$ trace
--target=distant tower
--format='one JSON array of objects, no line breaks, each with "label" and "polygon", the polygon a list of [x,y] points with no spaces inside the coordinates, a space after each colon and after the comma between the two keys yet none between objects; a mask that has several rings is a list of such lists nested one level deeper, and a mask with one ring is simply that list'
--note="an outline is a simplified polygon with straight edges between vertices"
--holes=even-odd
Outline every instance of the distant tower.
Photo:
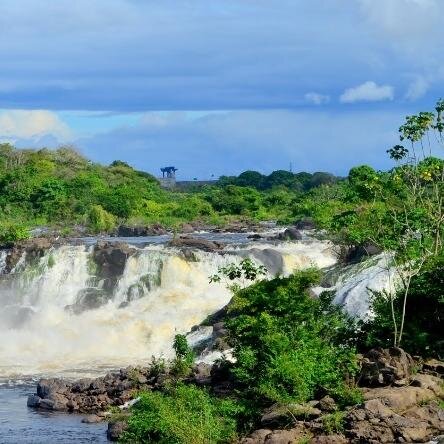
[{"label": "distant tower", "polygon": [[167,166],[169,167],[165,167],[161,168],[162,176],[163,177],[159,179],[162,187],[167,188],[174,188],[176,184],[176,177],[175,173],[179,170],[173,166]]}]

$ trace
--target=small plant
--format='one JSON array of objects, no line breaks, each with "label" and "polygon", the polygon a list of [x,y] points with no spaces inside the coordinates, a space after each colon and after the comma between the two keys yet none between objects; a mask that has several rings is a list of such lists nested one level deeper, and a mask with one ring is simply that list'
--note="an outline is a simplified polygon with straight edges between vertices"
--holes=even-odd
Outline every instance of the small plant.
[{"label": "small plant", "polygon": [[329,414],[324,415],[322,418],[323,426],[325,430],[328,434],[341,433],[344,431],[344,426],[345,412],[341,411],[337,411]]},{"label": "small plant", "polygon": [[181,334],[177,334],[174,339],[173,348],[175,352],[175,358],[172,362],[171,373],[178,377],[184,377],[188,376],[191,371],[191,367],[195,359],[195,355],[193,351],[189,346],[187,340],[185,336]]},{"label": "small plant", "polygon": [[48,268],[53,268],[55,264],[55,259],[53,255],[51,253],[50,256],[48,258],[48,263],[47,261]]},{"label": "small plant", "polygon": [[241,284],[238,283],[228,286],[234,292],[247,285],[247,284],[255,281],[261,277],[267,275],[267,269],[262,265],[257,265],[249,258],[244,258],[239,264],[231,263],[218,269],[218,273],[210,277],[210,283],[217,282],[221,282],[222,277],[228,278],[229,281],[233,281],[237,280],[241,282]]},{"label": "small plant", "polygon": [[153,377],[157,377],[166,372],[167,368],[165,360],[162,358],[156,358],[155,356],[151,356],[151,361],[149,366],[150,370],[150,376]]}]

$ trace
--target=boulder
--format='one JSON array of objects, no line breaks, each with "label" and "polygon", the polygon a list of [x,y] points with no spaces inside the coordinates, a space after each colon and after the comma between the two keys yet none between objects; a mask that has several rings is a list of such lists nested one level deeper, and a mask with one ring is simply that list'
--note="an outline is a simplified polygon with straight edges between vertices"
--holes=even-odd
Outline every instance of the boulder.
[{"label": "boulder", "polygon": [[27,401],[27,406],[32,408],[36,408],[40,406],[41,399],[39,396],[35,395],[29,395]]},{"label": "boulder", "polygon": [[124,421],[117,421],[115,422],[109,422],[108,425],[107,434],[107,438],[111,441],[118,441],[121,436],[128,427],[127,423]]},{"label": "boulder", "polygon": [[93,258],[97,266],[98,278],[104,281],[103,287],[105,291],[112,292],[118,280],[123,274],[126,264],[128,258],[136,253],[137,250],[121,242],[107,242],[99,241],[94,248]]},{"label": "boulder", "polygon": [[332,412],[337,411],[338,407],[334,399],[329,396],[325,396],[319,400],[319,408],[323,411],[328,412]]},{"label": "boulder", "polygon": [[147,226],[142,226],[138,225],[134,226],[124,225],[120,225],[117,230],[117,236],[122,237],[133,237],[150,236],[163,235],[168,233],[163,226],[159,224],[154,224]]},{"label": "boulder", "polygon": [[301,230],[309,230],[316,229],[316,225],[312,217],[305,217],[296,221],[294,225],[296,229]]},{"label": "boulder", "polygon": [[91,414],[82,419],[81,423],[91,424],[98,423],[103,421],[103,417],[93,414]]},{"label": "boulder", "polygon": [[222,243],[205,239],[196,238],[187,236],[183,236],[173,239],[168,244],[173,247],[183,248],[189,248],[201,250],[209,252],[214,252],[219,251],[225,246]]},{"label": "boulder", "polygon": [[411,376],[415,366],[415,362],[410,355],[400,348],[394,347],[388,349],[376,348],[371,350],[363,356],[361,363],[361,371],[359,379],[359,385],[366,387],[371,387],[391,385],[398,381],[407,381]]},{"label": "boulder", "polygon": [[300,240],[302,239],[302,235],[298,229],[294,227],[291,227],[286,229],[283,233],[278,234],[278,239],[283,240]]},{"label": "boulder", "polygon": [[368,257],[376,255],[382,253],[382,250],[380,248],[373,244],[368,243],[368,244],[354,246],[350,246],[341,250],[340,257],[341,261],[347,264],[351,264],[360,262],[368,258]]}]

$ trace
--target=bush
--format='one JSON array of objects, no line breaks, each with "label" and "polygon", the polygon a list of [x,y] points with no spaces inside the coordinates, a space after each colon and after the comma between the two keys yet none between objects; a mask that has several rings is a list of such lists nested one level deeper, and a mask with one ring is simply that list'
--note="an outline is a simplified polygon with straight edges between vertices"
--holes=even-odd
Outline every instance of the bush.
[{"label": "bush", "polygon": [[7,244],[26,239],[30,237],[29,229],[23,225],[17,224],[11,224],[8,223],[4,224],[0,224],[0,244]]},{"label": "bush", "polygon": [[231,341],[235,347],[234,355],[237,361],[232,368],[232,373],[240,388],[245,391],[246,396],[254,398],[258,403],[285,402],[304,402],[318,395],[329,393],[341,403],[346,405],[350,400],[350,391],[344,381],[357,370],[353,345],[347,343],[347,339],[353,336],[352,321],[327,299],[315,299],[309,296],[308,289],[318,281],[319,274],[315,269],[299,272],[288,278],[276,278],[270,281],[262,281],[236,293],[229,307],[229,315],[234,316],[226,321]]},{"label": "bush", "polygon": [[146,392],[141,394],[140,401],[133,407],[131,416],[128,421],[128,428],[121,441],[132,443],[140,443],[153,442],[167,444],[214,444],[234,441],[236,437],[236,416],[240,410],[239,406],[229,399],[220,400],[209,395],[207,391],[191,385],[178,384],[177,386],[169,388],[165,393],[157,392]]},{"label": "bush", "polygon": [[115,228],[116,222],[116,217],[104,210],[101,205],[93,205],[90,209],[88,216],[88,220],[89,226],[93,232],[97,233],[110,231]]},{"label": "bush", "polygon": [[[444,342],[442,333],[444,326],[444,255],[440,255],[429,262],[421,273],[412,278],[406,308],[405,327],[401,345],[406,351],[414,355],[420,355],[424,357],[436,357],[442,359],[444,355]],[[373,296],[372,309],[375,315],[374,319],[369,320],[362,325],[362,336],[360,344],[363,349],[376,346],[388,347],[393,345],[393,326],[392,313],[388,297],[377,293]],[[402,311],[403,299],[403,290],[396,294],[393,302],[398,326],[400,325],[400,315]]]}]

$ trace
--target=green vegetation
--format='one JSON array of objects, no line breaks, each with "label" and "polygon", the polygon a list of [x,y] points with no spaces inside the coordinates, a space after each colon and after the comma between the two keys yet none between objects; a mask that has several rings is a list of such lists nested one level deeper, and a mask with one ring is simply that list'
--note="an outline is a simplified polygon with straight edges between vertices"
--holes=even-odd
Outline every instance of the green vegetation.
[{"label": "green vegetation", "polygon": [[[267,177],[255,172],[244,172],[237,178],[222,178],[213,185],[182,191],[171,191],[162,189],[154,177],[144,172],[135,170],[125,162],[116,161],[107,166],[92,163],[70,147],[62,147],[56,150],[19,150],[8,144],[0,144],[0,223],[19,227],[24,224],[25,229],[40,225],[46,225],[62,229],[83,225],[92,233],[111,232],[119,223],[148,225],[158,223],[173,229],[185,222],[198,221],[214,224],[221,224],[234,219],[267,220],[274,219],[284,223],[292,221],[291,207],[297,198],[307,190],[326,183],[334,183],[337,179],[326,173],[303,173],[295,174],[284,171],[275,171]],[[24,236],[4,236],[4,239],[16,240]],[[256,182],[249,177],[258,175],[262,178]]]},{"label": "green vegetation", "polygon": [[264,280],[236,292],[228,308],[229,318],[226,322],[234,348],[236,362],[232,367],[231,372],[247,398],[254,399],[260,404],[272,402],[304,402],[321,393],[330,394],[342,404],[348,404],[352,389],[344,382],[347,376],[352,377],[356,370],[355,352],[352,344],[348,344],[348,338],[352,338],[351,322],[345,314],[326,299],[315,299],[309,296],[308,288],[318,282],[319,274],[316,270],[307,270],[295,274],[287,278],[278,278],[268,281]]},{"label": "green vegetation", "polygon": [[205,390],[189,385],[178,384],[167,389],[163,392],[146,392],[141,395],[141,399],[134,407],[128,422],[129,427],[123,437],[122,441],[132,443],[146,443],[151,442],[167,444],[200,444],[233,442],[236,436],[236,423],[235,418],[239,411],[239,406],[229,399],[218,399],[208,394]]},{"label": "green vegetation", "polygon": [[[233,385],[230,398],[221,400],[196,387],[178,385],[158,393],[145,393],[130,419],[129,439],[133,442],[189,442],[195,435],[198,442],[228,442],[248,426],[255,427],[261,411],[272,405],[303,405],[307,401],[328,394],[336,400],[339,410],[321,417],[326,433],[341,433],[344,428],[344,407],[362,402],[362,395],[353,382],[357,370],[356,347],[363,351],[376,346],[402,345],[409,353],[443,358],[444,344],[442,337],[444,311],[444,258],[442,245],[444,220],[444,161],[432,156],[432,141],[443,144],[443,126],[444,102],[439,100],[434,113],[427,112],[408,117],[400,129],[401,142],[408,141],[410,146],[397,145],[387,151],[396,164],[389,172],[376,171],[367,165],[352,168],[346,181],[323,174],[308,175],[277,171],[268,176],[250,170],[237,177],[223,177],[217,186],[204,188],[194,193],[193,198],[203,199],[218,216],[246,215],[258,219],[272,215],[282,222],[309,217],[344,249],[374,245],[391,252],[400,279],[395,294],[373,294],[374,318],[357,324],[332,303],[328,292],[317,299],[310,296],[308,289],[319,281],[320,272],[312,268],[289,276],[260,281],[265,271],[248,260],[222,267],[210,281],[221,282],[225,277],[233,294],[224,319],[236,362],[223,362],[220,367]],[[186,339],[179,335],[175,340],[176,362],[185,363],[190,355]],[[200,398],[199,407],[190,401],[183,413],[182,406],[187,398],[186,389],[193,393],[193,401]],[[216,420],[211,436],[206,426]],[[198,422],[200,431],[188,433]],[[221,408],[221,402],[228,402],[229,407]],[[211,413],[201,413],[210,406]],[[189,372],[175,372],[186,376]]]},{"label": "green vegetation", "polygon": [[[411,354],[426,357],[437,357],[441,359],[444,357],[444,340],[443,336],[444,314],[444,255],[430,259],[424,266],[422,272],[413,277],[410,284],[408,304],[405,317],[405,328],[402,346]],[[388,296],[383,294],[375,294],[373,304],[375,319],[365,322],[362,326],[362,332],[361,347],[365,349],[374,346],[380,346],[384,347],[391,346],[393,341],[393,322],[391,305],[387,303]],[[396,318],[396,323],[400,326],[403,301],[403,290],[401,289],[393,299],[394,311]]]}]

